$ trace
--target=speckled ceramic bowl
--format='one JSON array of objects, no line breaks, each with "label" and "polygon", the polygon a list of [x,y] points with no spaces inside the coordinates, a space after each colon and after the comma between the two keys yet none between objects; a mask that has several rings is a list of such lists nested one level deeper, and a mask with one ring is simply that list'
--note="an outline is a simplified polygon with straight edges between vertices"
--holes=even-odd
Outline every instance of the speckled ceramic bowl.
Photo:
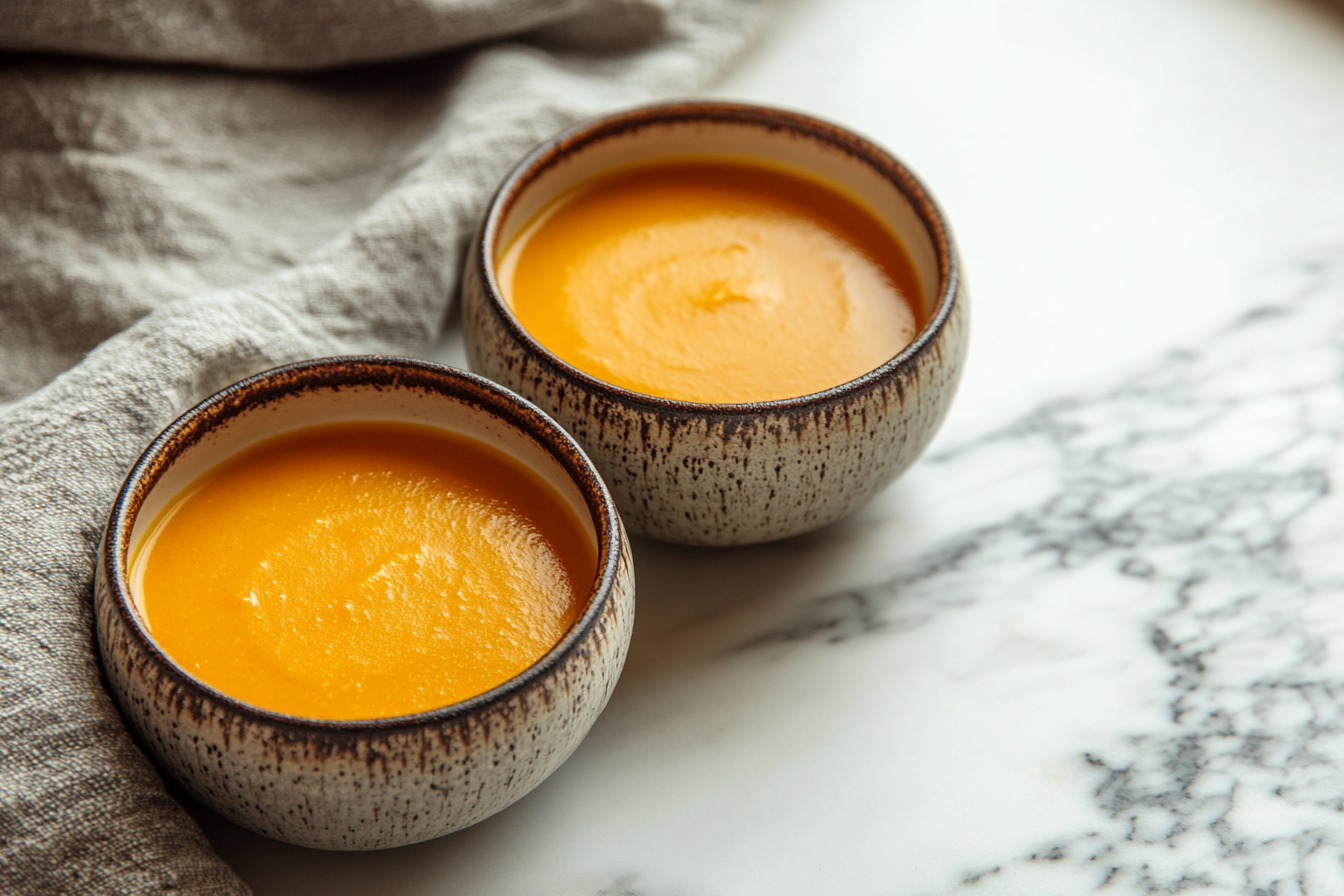
[{"label": "speckled ceramic bowl", "polygon": [[[534,150],[507,177],[492,200],[463,275],[463,309],[466,345],[472,369],[528,397],[562,424],[588,452],[610,487],[626,526],[637,534],[686,544],[727,545],[761,542],[802,533],[832,522],[869,501],[916,460],[930,442],[949,409],[963,365],[968,335],[968,302],[952,232],[927,189],[893,156],[842,128],[794,113],[747,105],[700,102],[662,105],[614,114],[567,130]],[[762,159],[804,171],[860,199],[900,236],[920,275],[926,324],[913,343],[873,372],[828,390],[797,398],[746,404],[704,404],[658,398],[616,387],[572,367],[537,342],[517,321],[502,294],[496,271],[497,254],[554,197],[615,167],[690,155]]]},{"label": "speckled ceramic bowl", "polygon": [[[554,422],[517,396],[474,375],[419,360],[347,356],[280,367],[235,384],[188,411],[154,441],[135,465],[117,498],[105,534],[96,576],[97,637],[108,683],[130,729],[161,770],[201,802],[245,828],[291,843],[327,849],[375,849],[414,843],[460,829],[501,810],[539,784],[573,752],[604,707],[615,685],[627,651],[633,623],[634,583],[627,541],[609,495],[583,452]],[[191,677],[157,648],[128,585],[128,552],[172,495],[208,468],[257,441],[288,430],[342,420],[391,420],[429,424],[473,436],[510,454],[545,477],[589,524],[599,549],[597,577],[582,616],[560,643],[529,669],[494,689],[467,701],[411,716],[363,721],[315,721],[261,710],[228,697]]]}]

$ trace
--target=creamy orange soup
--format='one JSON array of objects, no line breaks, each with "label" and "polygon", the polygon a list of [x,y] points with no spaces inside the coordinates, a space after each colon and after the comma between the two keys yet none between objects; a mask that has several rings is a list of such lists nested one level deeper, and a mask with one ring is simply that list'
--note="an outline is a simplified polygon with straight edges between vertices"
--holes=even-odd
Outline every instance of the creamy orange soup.
[{"label": "creamy orange soup", "polygon": [[497,266],[504,295],[521,324],[541,343],[565,361],[597,378],[641,393],[696,402],[746,402],[797,397],[840,385],[882,365],[912,341],[921,323],[920,283],[910,258],[893,233],[861,204],[819,182],[769,167],[726,161],[665,162],[612,174],[562,196],[530,221],[501,253]]},{"label": "creamy orange soup", "polygon": [[580,615],[595,580],[597,556],[593,538],[563,498],[536,474],[503,453],[476,440],[425,426],[395,423],[341,423],[300,430],[258,444],[205,473],[164,509],[132,557],[132,585],[154,640],[177,664],[210,686],[251,705],[320,720],[394,717],[449,705],[484,692],[528,668],[556,644]]}]

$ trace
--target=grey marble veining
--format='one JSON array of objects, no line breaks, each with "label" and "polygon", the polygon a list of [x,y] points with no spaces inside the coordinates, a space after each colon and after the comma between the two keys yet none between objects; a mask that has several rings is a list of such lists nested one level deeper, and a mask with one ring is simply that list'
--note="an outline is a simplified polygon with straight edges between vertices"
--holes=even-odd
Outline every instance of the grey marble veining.
[{"label": "grey marble veining", "polygon": [[1080,748],[1078,756],[1095,770],[1095,826],[1018,856],[1004,856],[966,871],[961,892],[1046,892],[1061,882],[1134,893],[1216,892],[1262,894],[1344,893],[1344,498],[1337,494],[1344,465],[1344,251],[1301,264],[1300,286],[1280,303],[1254,309],[1201,345],[1178,351],[1110,390],[1051,402],[1015,424],[928,460],[947,479],[1020,475],[1024,457],[1054,480],[1052,488],[947,542],[884,580],[820,597],[786,623],[750,639],[744,646],[817,640],[835,645],[915,629],[943,610],[993,598],[992,582],[1030,577],[1047,593],[1051,582],[1097,588],[1085,570],[1134,581],[1162,596],[1163,609],[1130,620],[1168,670],[1166,727],[1128,733],[1121,742]]}]

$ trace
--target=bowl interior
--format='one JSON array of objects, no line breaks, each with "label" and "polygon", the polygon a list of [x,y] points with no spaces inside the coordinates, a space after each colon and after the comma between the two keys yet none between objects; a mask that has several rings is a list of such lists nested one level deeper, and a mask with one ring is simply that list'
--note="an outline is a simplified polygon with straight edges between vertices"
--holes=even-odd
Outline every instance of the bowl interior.
[{"label": "bowl interior", "polygon": [[[911,257],[921,283],[922,321],[929,322],[938,306],[942,288],[938,255],[933,238],[910,198],[881,170],[844,146],[858,141],[848,133],[837,143],[824,137],[831,129],[817,122],[812,129],[792,128],[768,120],[678,117],[666,119],[635,120],[626,127],[605,129],[593,139],[578,139],[553,156],[545,157],[518,181],[514,194],[503,196],[502,217],[487,235],[492,241],[486,248],[492,270],[499,254],[553,199],[591,179],[618,169],[666,160],[707,157],[773,165],[816,179],[865,206],[892,229]],[[496,280],[507,283],[512,272],[500,269]],[[780,122],[792,120],[792,116],[781,115]],[[869,152],[886,155],[867,145]]]},{"label": "bowl interior", "polygon": [[[135,517],[125,545],[134,553],[165,506],[195,479],[220,462],[261,441],[291,431],[322,424],[357,421],[379,421],[413,423],[431,426],[474,438],[503,452],[537,473],[563,497],[599,548],[596,522],[585,496],[568,470],[550,450],[526,432],[486,408],[459,397],[412,386],[389,387],[385,384],[344,384],[338,387],[308,387],[247,406],[235,415],[210,419],[207,413],[198,438],[175,451],[171,442],[166,446],[168,458],[147,491]],[[128,589],[133,608],[144,631],[149,632],[141,603],[142,588],[132,580]],[[128,558],[121,557],[123,570]]]}]

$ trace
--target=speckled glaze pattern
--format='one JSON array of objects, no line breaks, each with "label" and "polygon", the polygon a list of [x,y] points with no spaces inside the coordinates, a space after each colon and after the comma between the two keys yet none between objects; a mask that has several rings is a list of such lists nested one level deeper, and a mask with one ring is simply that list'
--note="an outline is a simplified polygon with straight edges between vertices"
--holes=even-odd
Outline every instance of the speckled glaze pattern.
[{"label": "speckled glaze pattern", "polygon": [[[845,516],[873,498],[918,459],[940,427],[956,391],[968,342],[968,301],[955,242],[940,210],[916,178],[890,155],[844,129],[793,113],[740,104],[680,103],[636,109],[575,127],[534,150],[502,184],[479,231],[463,282],[463,314],[466,346],[472,369],[524,395],[557,420],[584,447],[603,476],[630,532],[662,540],[695,545],[734,545],[770,541],[810,531]],[[781,140],[812,140],[826,143],[874,168],[908,200],[933,243],[939,280],[929,322],[914,342],[892,360],[859,379],[808,397],[753,404],[698,404],[643,395],[608,384],[570,366],[545,349],[516,321],[502,296],[493,266],[500,222],[531,180],[572,152],[637,129],[670,123],[745,125],[775,132]]]},{"label": "speckled glaze pattern", "polygon": [[[466,827],[508,806],[543,781],[575,750],[611,696],[624,661],[633,627],[634,578],[627,540],[600,478],[574,442],[531,406],[483,379],[428,362],[363,356],[305,362],[265,373],[231,387],[188,412],[150,446],[127,478],[105,531],[95,586],[98,643],[109,686],[130,729],[161,771],[201,802],[237,824],[282,841],[325,849],[378,849],[414,843]],[[589,506],[599,538],[598,578],[584,614],[562,641],[537,664],[494,690],[447,708],[399,718],[364,721],[312,721],[260,710],[221,694],[189,676],[158,649],[136,615],[126,583],[128,543],[137,510],[163,469],[213,426],[276,395],[373,381],[381,388],[447,390],[529,434],[563,464]]]}]

